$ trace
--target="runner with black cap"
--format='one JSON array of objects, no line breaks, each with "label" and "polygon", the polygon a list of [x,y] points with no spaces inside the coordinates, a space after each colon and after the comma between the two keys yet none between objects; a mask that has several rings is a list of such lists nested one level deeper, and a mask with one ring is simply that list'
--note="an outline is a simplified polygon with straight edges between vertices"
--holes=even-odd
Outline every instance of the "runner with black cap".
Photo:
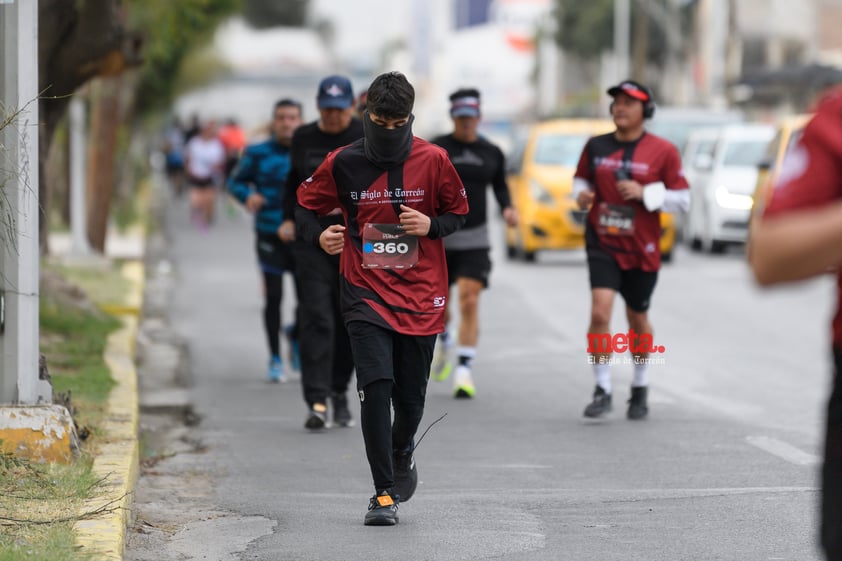
[{"label": "runner with black cap", "polygon": [[591,290],[591,313],[588,340],[596,383],[593,399],[583,412],[586,417],[600,417],[612,410],[610,322],[615,294],[619,292],[625,301],[630,334],[633,340],[628,343],[634,350],[634,373],[627,417],[633,420],[646,418],[648,411],[648,353],[640,350],[641,342],[651,341],[653,332],[648,313],[660,266],[660,212],[686,211],[689,207],[689,187],[682,170],[680,156],[673,143],[645,131],[644,122],[655,114],[654,96],[649,88],[632,80],[627,80],[607,90],[612,99],[610,110],[616,128],[615,132],[591,138],[582,152],[573,183],[573,194],[582,210],[589,208],[585,235]]}]

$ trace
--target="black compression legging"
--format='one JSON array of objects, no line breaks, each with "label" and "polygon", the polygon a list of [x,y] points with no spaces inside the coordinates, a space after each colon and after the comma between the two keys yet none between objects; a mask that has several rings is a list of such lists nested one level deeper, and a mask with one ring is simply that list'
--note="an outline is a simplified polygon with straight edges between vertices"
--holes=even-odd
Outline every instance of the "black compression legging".
[{"label": "black compression legging", "polygon": [[[383,379],[372,382],[363,388],[364,398],[361,403],[361,421],[367,456],[371,469],[375,487],[379,490],[392,488],[394,484],[392,465],[392,450],[401,450],[408,447],[421,421],[424,411],[424,392],[415,387],[399,394],[400,390],[390,379]],[[395,409],[395,419],[392,425],[391,411],[393,405]]]},{"label": "black compression legging", "polygon": [[271,354],[274,356],[280,356],[280,344],[279,337],[281,326],[281,307],[283,292],[283,276],[281,275],[270,273],[264,271],[263,275],[265,291],[265,299],[263,313],[264,325]]}]

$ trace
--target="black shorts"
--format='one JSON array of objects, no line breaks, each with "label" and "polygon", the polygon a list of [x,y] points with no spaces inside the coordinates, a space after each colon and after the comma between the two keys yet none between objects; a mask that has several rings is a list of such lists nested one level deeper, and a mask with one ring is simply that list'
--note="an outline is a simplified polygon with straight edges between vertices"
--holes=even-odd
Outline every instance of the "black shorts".
[{"label": "black shorts", "polygon": [[426,335],[422,336],[402,334],[365,321],[356,320],[346,323],[354,361],[358,390],[377,380],[388,379],[406,387],[415,387],[424,395],[429,375],[435,342],[437,335]]},{"label": "black shorts", "polygon": [[263,272],[280,275],[287,271],[294,272],[294,261],[290,246],[282,241],[276,234],[270,233],[258,232],[256,238],[256,248],[258,261]]},{"label": "black shorts", "polygon": [[189,174],[188,178],[188,182],[191,188],[202,190],[207,189],[213,189],[215,186],[215,182],[212,177],[202,178],[197,177]]},{"label": "black shorts", "polygon": [[448,284],[451,285],[455,283],[458,278],[469,278],[481,282],[484,288],[488,287],[490,274],[492,266],[488,249],[472,249],[468,250],[446,250],[446,260],[448,275]]},{"label": "black shorts", "polygon": [[629,308],[637,312],[644,312],[649,309],[653,292],[657,281],[658,273],[645,271],[638,269],[622,270],[612,256],[600,248],[596,247],[588,247],[587,252],[590,281],[591,288],[607,288],[612,289],[620,293]]}]

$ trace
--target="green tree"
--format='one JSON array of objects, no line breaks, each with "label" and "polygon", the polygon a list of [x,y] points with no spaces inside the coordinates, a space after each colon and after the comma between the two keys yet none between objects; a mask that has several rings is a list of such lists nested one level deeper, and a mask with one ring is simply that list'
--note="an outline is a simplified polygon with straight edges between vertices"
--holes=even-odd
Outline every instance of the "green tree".
[{"label": "green tree", "polygon": [[591,59],[599,57],[603,51],[611,49],[613,44],[613,8],[614,0],[591,0],[584,2],[577,0],[555,0],[555,15],[557,22],[555,39],[560,48],[584,59]]},{"label": "green tree", "polygon": [[[55,0],[39,0],[39,87],[44,95],[39,99],[40,127],[39,154],[39,199],[43,212],[39,230],[41,246],[46,252],[50,195],[48,187],[50,183],[45,164],[58,125],[65,113],[71,96],[83,85],[94,78],[119,76],[129,70],[139,68],[140,76],[134,99],[139,100],[135,109],[145,110],[169,104],[173,92],[171,86],[181,61],[192,48],[209,38],[220,21],[240,9],[242,0]],[[101,125],[107,127],[120,127],[119,121]],[[123,113],[129,119],[134,111],[130,108]],[[113,161],[106,164],[100,161],[96,165],[114,165]]]},{"label": "green tree", "polygon": [[136,110],[141,113],[165,107],[170,104],[175,93],[174,84],[182,62],[192,49],[209,41],[220,22],[242,9],[242,0],[131,0],[127,26],[139,30],[144,38],[143,51],[144,62],[140,70],[140,77],[137,94]]}]

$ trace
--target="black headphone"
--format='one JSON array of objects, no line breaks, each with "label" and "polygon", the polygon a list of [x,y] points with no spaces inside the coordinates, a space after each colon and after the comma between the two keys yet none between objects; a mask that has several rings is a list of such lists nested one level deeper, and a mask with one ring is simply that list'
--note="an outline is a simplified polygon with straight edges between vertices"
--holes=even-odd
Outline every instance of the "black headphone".
[{"label": "black headphone", "polygon": [[[654,115],[656,107],[652,90],[648,87],[635,82],[634,84],[648,96],[648,100],[643,103],[643,119],[651,119]],[[613,108],[614,102],[612,101],[609,107],[609,112],[613,114]]]},{"label": "black headphone", "polygon": [[653,100],[654,99],[652,91],[648,87],[644,86],[643,89],[648,95],[648,101],[644,102],[643,111],[643,115],[644,119],[651,119],[654,115],[656,106]]}]

